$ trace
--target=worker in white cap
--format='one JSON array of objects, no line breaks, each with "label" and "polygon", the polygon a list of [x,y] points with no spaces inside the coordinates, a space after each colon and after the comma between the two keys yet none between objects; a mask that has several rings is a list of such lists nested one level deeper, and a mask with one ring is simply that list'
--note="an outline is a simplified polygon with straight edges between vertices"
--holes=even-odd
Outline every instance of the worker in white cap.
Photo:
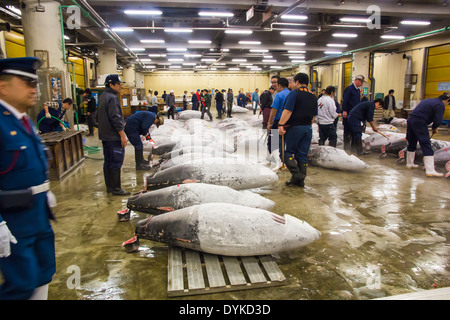
[{"label": "worker in white cap", "polygon": [[175,101],[174,90],[170,90],[169,95],[166,96],[166,98],[165,102],[169,108],[168,111],[168,118],[169,120],[171,115],[173,120],[174,119],[175,107]]}]

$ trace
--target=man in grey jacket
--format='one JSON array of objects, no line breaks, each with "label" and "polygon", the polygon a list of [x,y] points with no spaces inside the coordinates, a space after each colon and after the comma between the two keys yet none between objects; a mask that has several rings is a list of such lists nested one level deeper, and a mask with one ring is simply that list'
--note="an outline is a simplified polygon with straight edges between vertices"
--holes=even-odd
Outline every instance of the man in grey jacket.
[{"label": "man in grey jacket", "polygon": [[175,99],[174,92],[172,89],[169,94],[169,95],[166,96],[166,100],[165,101],[169,108],[168,113],[168,118],[169,120],[171,115],[172,115],[172,119],[174,119],[175,107]]},{"label": "man in grey jacket", "polygon": [[110,192],[114,195],[118,195],[122,196],[131,194],[121,189],[121,168],[124,160],[125,150],[127,143],[127,139],[124,130],[124,120],[119,100],[117,96],[121,89],[121,78],[117,75],[113,74],[107,76],[105,82],[106,89],[101,95],[99,99],[99,104],[97,112],[98,129],[99,139],[102,140],[103,147],[104,161],[103,169],[105,182],[108,194]]},{"label": "man in grey jacket", "polygon": [[227,98],[227,116],[228,118],[232,118],[231,114],[232,112],[232,107],[234,98],[233,93],[231,88],[228,89]]}]

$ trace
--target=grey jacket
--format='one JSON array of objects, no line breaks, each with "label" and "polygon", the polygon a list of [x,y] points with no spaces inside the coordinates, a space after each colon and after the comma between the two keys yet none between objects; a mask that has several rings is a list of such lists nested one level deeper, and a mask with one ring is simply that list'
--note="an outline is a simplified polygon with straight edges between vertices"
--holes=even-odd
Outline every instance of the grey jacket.
[{"label": "grey jacket", "polygon": [[97,114],[98,127],[99,139],[103,141],[120,141],[120,135],[117,133],[124,130],[124,120],[119,100],[114,90],[110,88],[106,88],[104,92],[101,95],[99,99]]},{"label": "grey jacket", "polygon": [[232,103],[234,99],[233,93],[232,92],[228,92],[227,95],[227,101]]},{"label": "grey jacket", "polygon": [[166,101],[165,101],[168,106],[171,107],[175,105],[175,95],[172,95],[170,94],[166,96]]}]

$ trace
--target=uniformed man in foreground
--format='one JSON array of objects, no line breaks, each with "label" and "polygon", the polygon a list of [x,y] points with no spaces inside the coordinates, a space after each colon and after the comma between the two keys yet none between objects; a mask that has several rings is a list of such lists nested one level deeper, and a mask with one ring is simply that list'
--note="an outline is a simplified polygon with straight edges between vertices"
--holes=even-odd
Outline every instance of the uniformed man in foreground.
[{"label": "uniformed man in foreground", "polygon": [[432,135],[436,134],[440,125],[442,124],[445,110],[445,105],[449,105],[450,101],[450,94],[444,94],[439,97],[422,100],[414,109],[410,114],[407,120],[407,127],[406,138],[408,142],[407,153],[407,162],[406,167],[409,169],[416,168],[419,166],[414,164],[416,146],[419,142],[423,155],[423,160],[425,167],[427,176],[434,177],[441,177],[444,175],[435,171],[434,160],[434,152],[431,146],[431,139],[428,130],[428,125],[432,124]]},{"label": "uniformed man in foreground", "polygon": [[141,136],[147,137],[146,139],[150,140],[149,129],[154,124],[158,127],[162,124],[164,124],[164,120],[162,116],[156,115],[155,113],[148,111],[142,111],[134,114],[126,119],[125,128],[125,132],[129,140],[135,149],[135,154],[136,170],[148,170],[152,167],[148,165],[144,159],[143,150],[143,146]]},{"label": "uniformed man in foreground", "polygon": [[55,271],[55,258],[54,235],[50,222],[53,217],[50,207],[56,203],[47,199],[52,199],[49,189],[48,174],[48,161],[39,137],[36,133],[36,129],[26,113],[30,109],[35,107],[37,99],[37,70],[41,63],[37,58],[31,57],[23,58],[0,59],[0,221],[0,270],[3,280],[0,290],[0,300],[47,299],[48,286]]},{"label": "uniformed man in foreground", "polygon": [[105,82],[106,89],[101,95],[99,99],[99,104],[97,112],[98,130],[99,139],[102,140],[104,159],[104,163],[103,167],[105,183],[108,191],[106,192],[121,196],[131,194],[121,188],[121,168],[123,164],[125,153],[125,148],[127,144],[127,139],[124,130],[124,120],[119,100],[117,96],[121,89],[121,80],[119,76],[115,74],[111,74],[106,77]]}]

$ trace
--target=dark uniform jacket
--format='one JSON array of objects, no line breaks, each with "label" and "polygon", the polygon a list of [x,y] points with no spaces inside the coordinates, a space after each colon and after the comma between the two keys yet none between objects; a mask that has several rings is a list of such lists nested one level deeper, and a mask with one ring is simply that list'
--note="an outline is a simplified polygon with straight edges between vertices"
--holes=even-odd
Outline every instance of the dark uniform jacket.
[{"label": "dark uniform jacket", "polygon": [[99,104],[97,112],[97,116],[99,139],[103,141],[120,141],[121,139],[118,133],[119,132],[124,130],[124,120],[119,100],[115,91],[108,87],[101,95],[99,99]]},{"label": "dark uniform jacket", "polygon": [[[35,132],[29,133],[26,130],[22,122],[18,119],[2,105],[0,105],[0,190],[5,191],[22,190],[43,184],[48,178],[48,162],[40,138]],[[48,219],[53,219],[52,213],[48,205],[47,198],[47,192],[42,192],[32,196],[32,202],[30,207],[21,211],[15,212],[0,212],[0,221],[6,221],[10,230],[13,230],[15,238],[29,236],[37,232],[48,229],[50,224]],[[32,122],[28,121],[30,127],[34,129]]]},{"label": "dark uniform jacket", "polygon": [[356,88],[354,84],[352,84],[349,86],[344,90],[343,97],[342,111],[350,112],[354,106],[356,106],[360,101],[361,100],[360,91],[358,88]]},{"label": "dark uniform jacket", "polygon": [[360,121],[366,121],[370,122],[373,121],[375,107],[375,103],[373,102],[368,101],[366,102],[362,102],[353,107],[349,115],[352,119],[356,119]]},{"label": "dark uniform jacket", "polygon": [[409,116],[416,117],[424,119],[427,125],[433,124],[432,129],[438,128],[442,124],[443,120],[443,116],[445,111],[445,106],[440,98],[432,98],[426,99],[421,101],[414,109]]},{"label": "dark uniform jacket", "polygon": [[273,101],[272,99],[272,95],[269,90],[265,90],[261,95],[260,98],[261,110],[262,110],[267,107],[271,107]]},{"label": "dark uniform jacket", "polygon": [[87,102],[87,107],[86,111],[92,113],[94,113],[96,110],[96,102],[95,98],[92,97],[92,95],[88,95],[85,99]]}]

